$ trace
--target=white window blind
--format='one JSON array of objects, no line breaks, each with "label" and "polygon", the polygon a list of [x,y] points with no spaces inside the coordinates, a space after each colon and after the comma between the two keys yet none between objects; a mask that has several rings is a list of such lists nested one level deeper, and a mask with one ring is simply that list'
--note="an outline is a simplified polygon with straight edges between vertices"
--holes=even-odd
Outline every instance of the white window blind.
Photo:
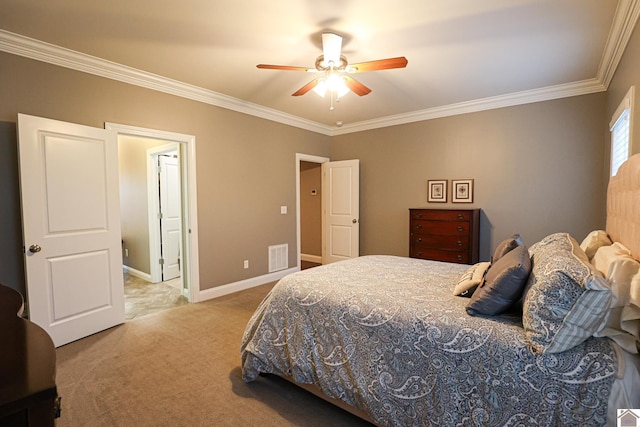
[{"label": "white window blind", "polygon": [[611,130],[612,135],[611,166],[611,176],[616,175],[618,168],[628,159],[629,151],[629,130],[630,110],[626,108],[618,119]]},{"label": "white window blind", "polygon": [[634,96],[634,87],[632,86],[621,103],[618,107],[613,117],[610,125],[611,137],[611,176],[615,175],[622,164],[628,159],[631,147],[632,112]]}]

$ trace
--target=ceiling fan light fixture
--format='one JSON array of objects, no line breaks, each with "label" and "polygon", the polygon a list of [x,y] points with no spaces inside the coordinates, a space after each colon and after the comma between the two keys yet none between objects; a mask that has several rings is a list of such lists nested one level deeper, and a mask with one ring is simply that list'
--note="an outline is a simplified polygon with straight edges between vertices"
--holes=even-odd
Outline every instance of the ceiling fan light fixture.
[{"label": "ceiling fan light fixture", "polygon": [[319,96],[324,97],[329,93],[331,100],[330,110],[334,110],[334,101],[337,101],[349,91],[361,97],[370,93],[372,90],[349,75],[355,73],[401,68],[405,68],[408,62],[405,57],[398,57],[362,62],[350,65],[345,56],[341,54],[342,44],[342,37],[334,33],[327,32],[322,34],[323,53],[316,58],[315,68],[283,65],[258,64],[256,68],[278,70],[302,71],[322,73],[322,75],[312,80],[293,93],[295,97],[303,95],[313,89]]},{"label": "ceiling fan light fixture", "polygon": [[351,91],[346,85],[344,77],[333,73],[327,73],[327,75],[321,79],[318,83],[313,89],[319,96],[324,97],[327,92],[332,92],[337,100]]}]

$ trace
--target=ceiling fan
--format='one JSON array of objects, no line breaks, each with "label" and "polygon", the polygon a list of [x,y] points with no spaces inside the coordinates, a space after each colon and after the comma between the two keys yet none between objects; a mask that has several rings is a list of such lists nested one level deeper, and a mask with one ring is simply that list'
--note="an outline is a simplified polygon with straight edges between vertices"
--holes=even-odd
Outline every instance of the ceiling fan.
[{"label": "ceiling fan", "polygon": [[301,96],[313,89],[323,97],[328,91],[331,96],[331,110],[333,110],[333,103],[334,97],[338,99],[350,90],[357,95],[362,96],[369,94],[372,90],[349,75],[353,73],[382,70],[406,67],[408,60],[404,57],[400,57],[369,61],[353,64],[349,64],[346,57],[341,54],[342,42],[342,37],[334,33],[327,32],[322,34],[323,54],[316,59],[315,68],[279,65],[258,64],[256,68],[267,69],[312,72],[322,74],[293,93],[292,96]]}]

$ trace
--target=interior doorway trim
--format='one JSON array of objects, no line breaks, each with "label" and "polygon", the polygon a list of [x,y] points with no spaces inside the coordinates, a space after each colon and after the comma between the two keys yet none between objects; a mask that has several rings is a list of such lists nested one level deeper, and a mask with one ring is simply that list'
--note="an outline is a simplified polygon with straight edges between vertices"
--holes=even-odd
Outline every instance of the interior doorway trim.
[{"label": "interior doorway trim", "polygon": [[181,167],[183,208],[186,212],[182,216],[184,256],[184,266],[182,278],[188,289],[187,299],[191,302],[198,301],[200,292],[199,275],[198,231],[197,220],[197,197],[196,174],[196,136],[165,131],[107,122],[104,129],[114,130],[120,135],[125,135],[149,138],[178,143],[185,149],[180,152],[186,152]]},{"label": "interior doorway trim", "polygon": [[[295,167],[296,173],[296,225],[297,247],[297,267],[301,269],[301,216],[300,193],[300,165],[301,161],[323,164],[331,160],[328,158],[300,153],[296,153],[296,163]],[[323,240],[324,236],[322,236]]]}]

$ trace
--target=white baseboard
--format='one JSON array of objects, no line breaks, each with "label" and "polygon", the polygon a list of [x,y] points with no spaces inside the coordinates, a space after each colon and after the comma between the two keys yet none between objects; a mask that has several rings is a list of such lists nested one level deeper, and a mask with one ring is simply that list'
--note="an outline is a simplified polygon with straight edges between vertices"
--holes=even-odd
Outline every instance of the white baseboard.
[{"label": "white baseboard", "polygon": [[195,295],[193,302],[200,302],[219,297],[265,284],[276,281],[293,272],[300,271],[300,267],[295,267],[252,278],[200,291]]},{"label": "white baseboard", "polygon": [[320,264],[322,264],[322,258],[321,256],[306,254],[301,254],[301,260],[303,261],[312,262]]},{"label": "white baseboard", "polygon": [[152,282],[150,274],[142,272],[131,267],[124,265],[123,266],[123,271],[135,277],[136,277],[140,278],[149,282]]}]

